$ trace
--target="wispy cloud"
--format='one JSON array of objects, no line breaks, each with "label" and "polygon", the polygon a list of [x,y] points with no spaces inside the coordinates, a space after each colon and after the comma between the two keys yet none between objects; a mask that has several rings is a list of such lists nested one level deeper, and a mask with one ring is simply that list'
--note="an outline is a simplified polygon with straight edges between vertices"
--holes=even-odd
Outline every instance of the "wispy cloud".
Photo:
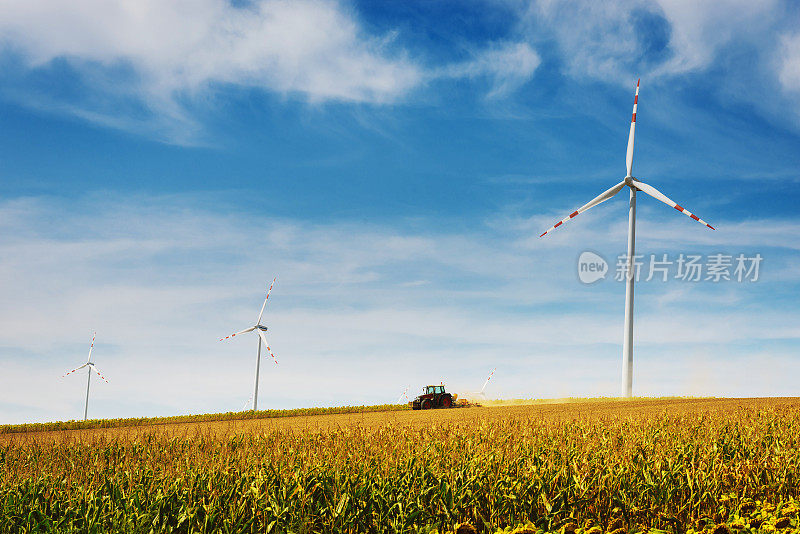
[{"label": "wispy cloud", "polygon": [[[621,284],[580,285],[574,271],[576,254],[588,243],[602,250],[618,247],[625,229],[611,222],[563,231],[566,241],[527,241],[527,227],[498,224],[465,233],[405,230],[402,224],[365,226],[346,222],[319,224],[253,215],[233,218],[207,210],[187,198],[127,198],[103,196],[68,202],[41,198],[6,202],[0,206],[0,279],[5,280],[0,317],[0,358],[13,383],[0,393],[0,420],[72,418],[80,412],[81,386],[57,377],[83,357],[92,330],[98,330],[97,362],[113,383],[95,389],[97,401],[92,414],[107,416],[238,410],[251,392],[256,339],[219,343],[216,339],[253,323],[269,279],[279,276],[266,314],[273,348],[281,363],[265,372],[265,406],[393,401],[405,385],[443,379],[456,390],[476,390],[489,367],[499,367],[494,394],[539,396],[616,394],[622,305]],[[668,354],[672,365],[692,367],[691,351],[701,351],[722,381],[729,367],[712,353],[737,353],[746,365],[752,342],[797,344],[800,337],[795,310],[770,310],[759,303],[774,290],[767,274],[764,283],[738,288],[734,306],[719,285],[696,285],[670,298],[677,285],[642,288],[637,309],[637,378],[648,393],[693,394],[689,381],[657,386],[658,360]],[[651,243],[673,243],[652,224],[641,229]],[[746,236],[741,243],[756,243],[758,222],[734,232]],[[736,394],[764,394],[764,389],[741,386]],[[716,252],[716,248],[694,242],[693,247]],[[792,393],[786,384],[772,393]]]},{"label": "wispy cloud", "polygon": [[[743,0],[725,0],[714,2],[689,2],[682,0],[628,0],[613,2],[531,0],[516,3],[520,16],[519,37],[539,48],[554,43],[561,69],[573,79],[590,83],[596,81],[628,87],[639,77],[645,79],[648,86],[686,81],[697,90],[709,95],[711,104],[744,105],[755,109],[770,121],[787,124],[796,129],[800,122],[800,107],[796,102],[797,74],[796,11],[791,4],[777,0],[754,2]],[[709,75],[704,79],[697,75]]]},{"label": "wispy cloud", "polygon": [[795,93],[800,92],[800,33],[791,34],[787,33],[780,38],[781,48],[779,58],[779,78],[782,85],[785,90]]},{"label": "wispy cloud", "polygon": [[755,2],[732,0],[709,3],[686,2],[682,0],[629,0],[611,3],[574,0],[562,2],[544,0],[527,3],[525,23],[532,39],[539,40],[548,33],[554,36],[570,73],[577,78],[592,77],[607,81],[627,81],[636,75],[659,76],[670,76],[707,68],[715,58],[720,49],[733,40],[751,40],[775,23],[777,16],[777,1]]},{"label": "wispy cloud", "polygon": [[485,77],[491,80],[492,88],[487,96],[494,97],[506,94],[517,89],[522,85],[530,80],[534,73],[541,63],[541,58],[529,44],[522,42],[505,42],[494,44],[475,53],[472,58],[468,61],[447,66],[440,70],[435,76],[458,78],[472,78]]}]

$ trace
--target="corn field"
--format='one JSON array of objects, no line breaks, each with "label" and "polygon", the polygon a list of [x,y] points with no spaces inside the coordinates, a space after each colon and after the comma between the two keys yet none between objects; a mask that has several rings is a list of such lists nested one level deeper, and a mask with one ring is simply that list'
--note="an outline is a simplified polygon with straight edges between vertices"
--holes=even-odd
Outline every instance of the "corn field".
[{"label": "corn field", "polygon": [[481,408],[400,413],[382,422],[341,424],[314,431],[285,425],[267,430],[221,434],[197,426],[176,432],[114,433],[84,436],[80,433],[6,435],[0,442],[0,529],[7,532],[71,531],[90,532],[513,532],[555,532],[589,534],[664,531],[677,533],[798,532],[800,433],[800,403],[789,400],[739,401],[719,400],[712,409],[665,406],[653,401],[643,409],[617,404],[580,403],[558,407]]}]

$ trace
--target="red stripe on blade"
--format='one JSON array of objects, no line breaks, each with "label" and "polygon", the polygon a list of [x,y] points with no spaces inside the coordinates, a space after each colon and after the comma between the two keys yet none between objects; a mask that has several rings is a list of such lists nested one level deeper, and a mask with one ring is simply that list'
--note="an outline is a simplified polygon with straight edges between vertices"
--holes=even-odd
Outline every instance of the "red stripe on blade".
[{"label": "red stripe on blade", "polygon": [[638,95],[639,94],[635,95],[635,99],[634,104],[636,105],[638,102]]},{"label": "red stripe on blade", "polygon": [[554,229],[555,228],[559,226],[564,222],[562,221],[560,221],[554,225]]},{"label": "red stripe on blade", "polygon": [[714,230],[716,229],[712,226],[706,223],[706,227],[707,225],[710,229]]},{"label": "red stripe on blade", "polygon": [[699,219],[696,215],[692,214],[691,213],[690,218],[691,218],[697,221],[699,221]]},{"label": "red stripe on blade", "polygon": [[578,211],[576,211],[572,213],[569,216],[569,218],[572,218],[578,215]]},{"label": "red stripe on blade", "polygon": [[632,116],[632,123],[635,123],[636,121],[636,113],[633,113]]},{"label": "red stripe on blade", "polygon": [[685,211],[684,210],[684,208],[677,204],[673,207],[677,210],[681,212]]}]

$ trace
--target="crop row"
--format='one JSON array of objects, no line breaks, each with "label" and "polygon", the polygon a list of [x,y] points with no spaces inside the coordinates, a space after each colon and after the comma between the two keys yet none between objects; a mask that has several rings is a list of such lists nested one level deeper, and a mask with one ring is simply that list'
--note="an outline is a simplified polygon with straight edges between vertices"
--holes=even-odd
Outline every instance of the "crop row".
[{"label": "crop row", "polygon": [[338,414],[395,411],[408,410],[409,406],[405,404],[387,404],[383,405],[323,407],[305,408],[282,410],[268,410],[233,412],[211,414],[156,417],[82,420],[41,423],[31,423],[11,425],[0,425],[0,435],[5,434],[50,431],[132,427],[153,425],[260,419]]}]

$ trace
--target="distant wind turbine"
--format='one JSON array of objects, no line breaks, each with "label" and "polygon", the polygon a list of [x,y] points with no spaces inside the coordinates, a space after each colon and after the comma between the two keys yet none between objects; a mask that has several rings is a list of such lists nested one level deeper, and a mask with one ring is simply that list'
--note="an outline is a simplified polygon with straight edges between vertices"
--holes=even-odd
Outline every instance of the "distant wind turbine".
[{"label": "distant wind turbine", "polygon": [[84,416],[84,420],[86,420],[88,415],[88,407],[89,393],[92,371],[96,373],[98,377],[108,383],[108,381],[102,374],[91,359],[96,332],[93,335],[88,356],[86,363],[62,376],[63,378],[83,368],[88,367],[87,385]]},{"label": "distant wind turbine", "polygon": [[636,192],[641,191],[677,210],[713,230],[713,227],[679,205],[651,186],[637,180],[632,175],[633,151],[639,88],[639,80],[637,83],[626,156],[627,174],[623,181],[604,192],[544,232],[541,237],[583,212],[609,199],[618,193],[627,185],[630,189],[629,215],[627,257],[625,316],[623,351],[622,396],[627,397],[632,397],[633,357],[633,313],[634,279],[633,266],[635,247]]},{"label": "distant wind turbine", "polygon": [[400,404],[403,399],[404,398],[405,398],[407,402],[409,399],[407,395],[408,390],[410,389],[410,385],[404,389],[402,393],[399,397],[398,400],[398,404]]},{"label": "distant wind turbine", "polygon": [[274,278],[268,289],[265,300],[263,304],[256,323],[254,326],[220,339],[220,342],[248,332],[256,331],[258,338],[258,348],[257,363],[255,377],[255,383],[253,397],[253,411],[257,410],[259,378],[261,350],[262,340],[267,351],[273,359],[274,363],[278,363],[269,346],[266,336],[267,327],[262,325],[261,322],[265,307],[273,286],[277,278]]}]

